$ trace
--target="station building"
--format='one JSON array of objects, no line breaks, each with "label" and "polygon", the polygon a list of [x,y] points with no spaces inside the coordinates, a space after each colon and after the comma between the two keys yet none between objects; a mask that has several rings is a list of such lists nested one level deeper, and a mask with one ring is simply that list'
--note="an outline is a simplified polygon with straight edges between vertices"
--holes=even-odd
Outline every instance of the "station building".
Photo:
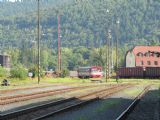
[{"label": "station building", "polygon": [[160,46],[135,46],[134,48],[128,51],[127,50],[126,56],[126,60],[125,58],[126,63],[126,67],[144,67],[142,68],[149,67],[160,67],[160,54],[159,56],[160,50]]}]

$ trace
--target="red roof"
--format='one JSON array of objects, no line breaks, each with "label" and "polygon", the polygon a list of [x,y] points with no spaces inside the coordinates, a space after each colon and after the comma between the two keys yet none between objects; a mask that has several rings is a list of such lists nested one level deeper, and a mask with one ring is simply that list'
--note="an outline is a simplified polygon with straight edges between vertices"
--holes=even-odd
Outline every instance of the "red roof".
[{"label": "red roof", "polygon": [[160,52],[160,46],[136,46],[133,48],[133,52],[136,56],[137,54],[138,53],[140,52],[144,54],[145,53],[149,51],[151,51]]},{"label": "red roof", "polygon": [[[138,66],[149,67],[160,67],[160,57],[152,56],[153,55],[149,53],[149,51],[154,52],[160,52],[160,46],[137,46],[132,49],[134,50],[132,50],[135,56],[135,60],[137,68]],[[142,55],[137,55],[140,54]]]}]

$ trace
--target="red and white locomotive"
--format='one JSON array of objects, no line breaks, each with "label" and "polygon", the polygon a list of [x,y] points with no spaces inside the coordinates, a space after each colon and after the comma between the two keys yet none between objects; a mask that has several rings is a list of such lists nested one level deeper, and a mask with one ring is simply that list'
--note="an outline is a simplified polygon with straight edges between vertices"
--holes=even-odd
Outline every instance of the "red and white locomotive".
[{"label": "red and white locomotive", "polygon": [[102,67],[98,66],[92,66],[90,67],[79,67],[78,70],[78,77],[81,78],[99,78],[103,77]]}]

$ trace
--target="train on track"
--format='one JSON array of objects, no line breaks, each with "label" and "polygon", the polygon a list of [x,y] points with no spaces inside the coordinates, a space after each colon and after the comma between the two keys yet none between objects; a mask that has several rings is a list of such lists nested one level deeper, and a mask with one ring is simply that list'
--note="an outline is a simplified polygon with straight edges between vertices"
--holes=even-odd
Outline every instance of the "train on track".
[{"label": "train on track", "polygon": [[77,73],[78,71],[78,77],[81,78],[99,78],[103,77],[102,67],[98,66],[92,66],[88,67],[79,67]]},{"label": "train on track", "polygon": [[160,78],[160,67],[122,67],[124,68],[119,68],[117,72],[120,79],[121,78]]}]

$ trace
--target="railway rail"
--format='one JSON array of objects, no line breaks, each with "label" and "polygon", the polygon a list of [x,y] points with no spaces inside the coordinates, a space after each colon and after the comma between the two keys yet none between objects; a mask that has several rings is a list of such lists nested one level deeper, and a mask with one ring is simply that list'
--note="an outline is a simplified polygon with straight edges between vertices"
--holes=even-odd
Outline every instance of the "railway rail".
[{"label": "railway rail", "polygon": [[149,91],[151,85],[150,85],[146,87],[145,88],[133,101],[120,115],[115,119],[118,120],[125,120],[128,116],[134,109],[136,105],[140,102],[141,98]]},{"label": "railway rail", "polygon": [[40,86],[30,87],[18,88],[10,89],[0,90],[1,95],[3,93],[9,93],[17,91],[25,90],[29,90],[41,88],[52,87],[57,85],[43,85],[45,86]]},{"label": "railway rail", "polygon": [[[40,120],[46,118],[47,118],[56,114],[59,113],[63,112],[72,108],[78,107],[84,104],[86,104],[94,101],[104,97],[108,96],[126,88],[134,86],[131,84],[122,84],[124,85],[120,85],[107,88],[99,90],[94,92],[88,93],[84,95],[78,96],[74,98],[69,98],[64,100],[60,100],[56,102],[52,102],[45,104],[33,107],[32,107],[17,111],[5,114],[1,114],[0,116],[0,120],[4,119],[15,118],[18,116],[22,116],[28,114],[27,116],[28,116],[34,112],[37,112],[37,116],[31,119],[38,120]],[[43,110],[45,112],[44,115],[40,116],[39,115],[39,111],[41,111],[40,113],[42,113],[42,111],[40,110]],[[53,109],[48,109],[51,108]]]},{"label": "railway rail", "polygon": [[[69,92],[75,90],[84,89],[89,87],[92,88],[96,87],[100,87],[99,85],[97,86],[98,85],[94,85],[92,86],[88,86],[74,87],[59,89],[54,90],[50,90],[38,92],[33,93],[29,94],[21,94],[10,96],[6,96],[0,97],[0,105],[5,105],[18,102],[25,101],[33,99],[40,98],[44,97],[58,94],[66,92]],[[105,85],[100,85],[103,86]]]},{"label": "railway rail", "polygon": [[1,95],[3,93],[9,93],[17,91],[28,90],[30,90],[42,88],[52,87],[62,85],[62,86],[65,85],[73,85],[78,83],[62,83],[64,84],[60,83],[56,83],[53,85],[44,85],[32,87],[24,87],[20,88],[8,89],[0,90]]}]

